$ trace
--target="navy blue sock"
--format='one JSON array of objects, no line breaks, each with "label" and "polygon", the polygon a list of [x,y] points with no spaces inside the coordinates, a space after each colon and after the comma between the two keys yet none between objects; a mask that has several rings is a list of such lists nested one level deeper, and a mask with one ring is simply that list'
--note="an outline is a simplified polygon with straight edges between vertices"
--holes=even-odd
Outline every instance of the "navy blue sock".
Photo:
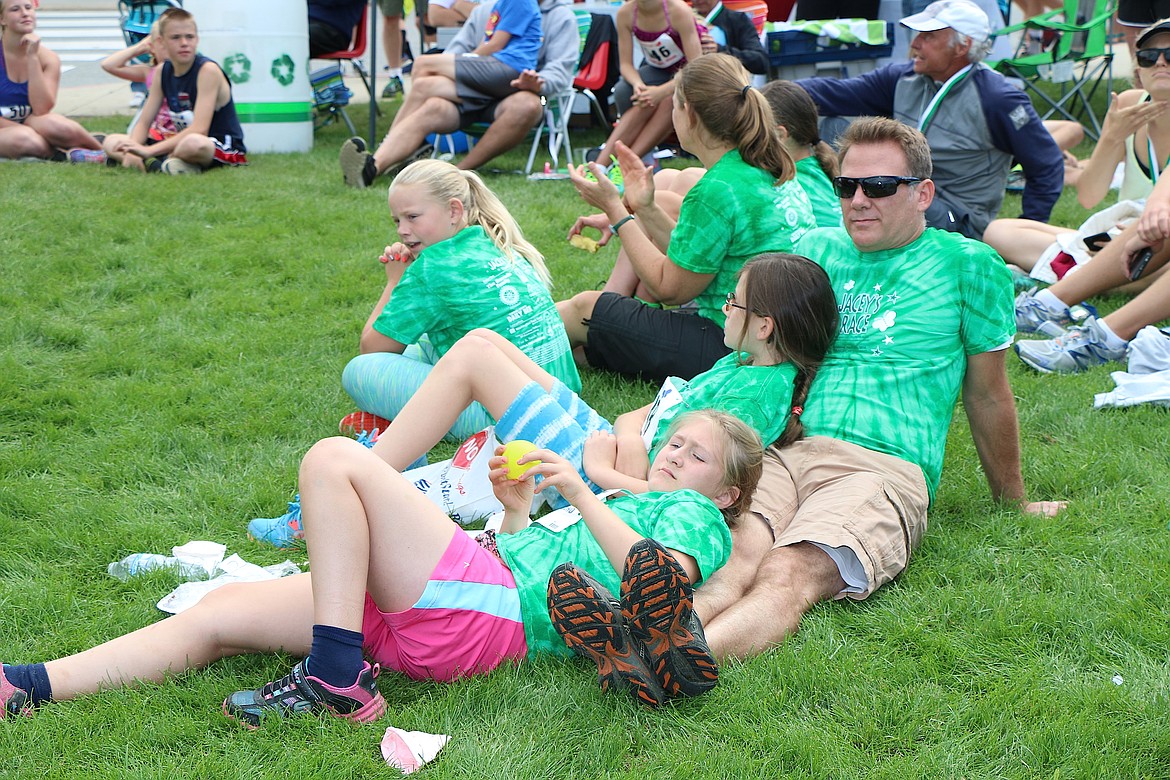
[{"label": "navy blue sock", "polygon": [[9,683],[25,691],[29,696],[29,704],[36,706],[51,700],[52,696],[52,690],[44,663],[25,665],[3,665],[3,672]]},{"label": "navy blue sock", "polygon": [[348,630],[338,627],[318,624],[312,627],[313,640],[310,653],[306,661],[306,669],[308,673],[334,687],[345,688],[354,684],[363,667],[362,645],[363,637],[362,633]]}]

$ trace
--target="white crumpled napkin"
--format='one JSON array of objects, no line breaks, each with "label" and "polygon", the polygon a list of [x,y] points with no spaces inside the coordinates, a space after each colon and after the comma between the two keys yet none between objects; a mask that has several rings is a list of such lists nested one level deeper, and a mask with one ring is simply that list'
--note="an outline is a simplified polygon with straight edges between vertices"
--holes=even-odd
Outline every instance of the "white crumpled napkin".
[{"label": "white crumpled napkin", "polygon": [[450,735],[433,734],[417,731],[407,731],[391,726],[387,730],[381,742],[381,752],[386,762],[390,767],[399,769],[405,774],[411,774],[436,757],[439,752],[451,739]]},{"label": "white crumpled napkin", "polygon": [[[158,602],[156,606],[159,610],[172,614],[177,614],[193,606],[209,592],[231,582],[251,582],[268,580],[300,573],[299,567],[290,561],[266,567],[261,567],[243,560],[237,553],[227,558],[216,562],[207,567],[209,573],[216,574],[211,580],[186,582],[180,585]],[[175,548],[177,558],[180,548]]]}]

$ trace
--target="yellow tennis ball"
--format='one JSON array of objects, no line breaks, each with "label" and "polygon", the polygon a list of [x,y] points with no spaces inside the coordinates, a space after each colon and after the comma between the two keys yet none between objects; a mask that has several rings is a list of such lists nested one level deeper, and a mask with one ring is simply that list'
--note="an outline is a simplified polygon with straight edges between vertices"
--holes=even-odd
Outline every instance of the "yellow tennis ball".
[{"label": "yellow tennis ball", "polygon": [[503,455],[506,461],[506,476],[511,480],[520,480],[528,470],[534,466],[539,465],[542,461],[536,460],[528,461],[521,465],[517,462],[522,456],[538,448],[532,442],[521,440],[513,440],[504,446]]}]

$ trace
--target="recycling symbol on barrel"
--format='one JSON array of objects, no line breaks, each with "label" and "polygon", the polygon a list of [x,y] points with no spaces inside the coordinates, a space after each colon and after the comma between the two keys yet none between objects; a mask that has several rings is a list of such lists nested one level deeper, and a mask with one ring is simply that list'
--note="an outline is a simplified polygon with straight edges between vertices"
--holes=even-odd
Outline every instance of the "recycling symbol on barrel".
[{"label": "recycling symbol on barrel", "polygon": [[271,75],[283,86],[288,86],[293,82],[295,75],[294,63],[291,57],[286,53],[273,61],[271,67]]},{"label": "recycling symbol on barrel", "polygon": [[223,63],[225,72],[231,82],[238,84],[246,83],[250,78],[250,73],[251,63],[248,57],[242,53],[239,53],[230,55],[224,59]]}]

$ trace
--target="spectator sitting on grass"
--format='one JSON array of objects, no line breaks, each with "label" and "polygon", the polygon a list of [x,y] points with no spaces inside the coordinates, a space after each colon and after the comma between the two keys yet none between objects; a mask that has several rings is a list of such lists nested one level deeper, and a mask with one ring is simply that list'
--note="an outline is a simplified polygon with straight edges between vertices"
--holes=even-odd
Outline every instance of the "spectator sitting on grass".
[{"label": "spectator sitting on grass", "polygon": [[[1146,200],[1161,174],[1170,143],[1170,67],[1166,52],[1170,45],[1170,18],[1147,29],[1139,38],[1139,49],[1135,64],[1144,75],[1144,89],[1128,90],[1112,97],[1100,137],[1091,155],[1079,172],[1076,186],[1078,203],[1086,209],[1096,207],[1109,192],[1118,164],[1124,164],[1124,175],[1118,200]],[[1008,262],[1028,272],[1060,234],[1077,232],[1073,229],[1027,219],[997,219],[988,226],[983,238]],[[1027,324],[1020,329],[1032,330]]]},{"label": "spectator sitting on grass", "polygon": [[844,228],[818,228],[797,241],[795,249],[814,257],[829,273],[841,311],[840,330],[812,384],[802,417],[808,437],[784,449],[769,448],[751,511],[735,529],[732,561],[696,593],[695,608],[715,657],[743,657],[763,652],[797,632],[802,616],[821,600],[847,598],[864,599],[902,572],[926,531],[927,512],[940,478],[947,435],[960,391],[974,444],[993,497],[1033,514],[1056,515],[1062,502],[1028,502],[1021,473],[1018,428],[1014,399],[1005,371],[1005,355],[1013,334],[1010,274],[1000,259],[985,245],[950,232],[926,228],[925,216],[934,193],[929,146],[920,132],[889,118],[862,118],[851,125],[840,140],[841,175],[834,180],[845,213]]},{"label": "spectator sitting on grass", "polygon": [[53,111],[57,98],[61,69],[59,57],[43,44],[36,30],[36,3],[32,0],[5,0],[0,7],[0,158],[50,158],[57,154],[77,162],[105,162],[100,142],[78,123]]},{"label": "spectator sitting on grass", "polygon": [[708,171],[684,197],[677,222],[656,202],[653,176],[637,155],[622,143],[617,148],[625,185],[624,197],[596,164],[570,173],[576,188],[589,204],[602,210],[613,234],[622,239],[623,250],[649,298],[665,304],[697,303],[697,308],[665,309],[613,292],[586,291],[557,304],[573,346],[582,346],[589,365],[662,383],[669,375],[688,379],[706,370],[730,351],[723,341],[724,297],[745,261],[763,252],[787,252],[798,237],[815,225],[809,200],[794,178],[794,165],[782,145],[770,107],[738,60],[726,54],[709,54],[689,64],[678,74],[673,103],[673,123],[683,148],[697,155]]},{"label": "spectator sitting on grass", "polygon": [[[213,167],[242,165],[246,163],[243,131],[236,113],[230,82],[216,63],[197,53],[199,39],[195,18],[182,8],[169,8],[160,15],[159,28],[166,59],[143,107],[141,118],[128,135],[116,134],[105,138],[104,146],[109,157],[125,167],[146,170],[145,160],[161,160],[160,170],[172,174],[200,173]],[[176,132],[157,141],[149,137],[149,131],[164,103],[171,116]]]}]

